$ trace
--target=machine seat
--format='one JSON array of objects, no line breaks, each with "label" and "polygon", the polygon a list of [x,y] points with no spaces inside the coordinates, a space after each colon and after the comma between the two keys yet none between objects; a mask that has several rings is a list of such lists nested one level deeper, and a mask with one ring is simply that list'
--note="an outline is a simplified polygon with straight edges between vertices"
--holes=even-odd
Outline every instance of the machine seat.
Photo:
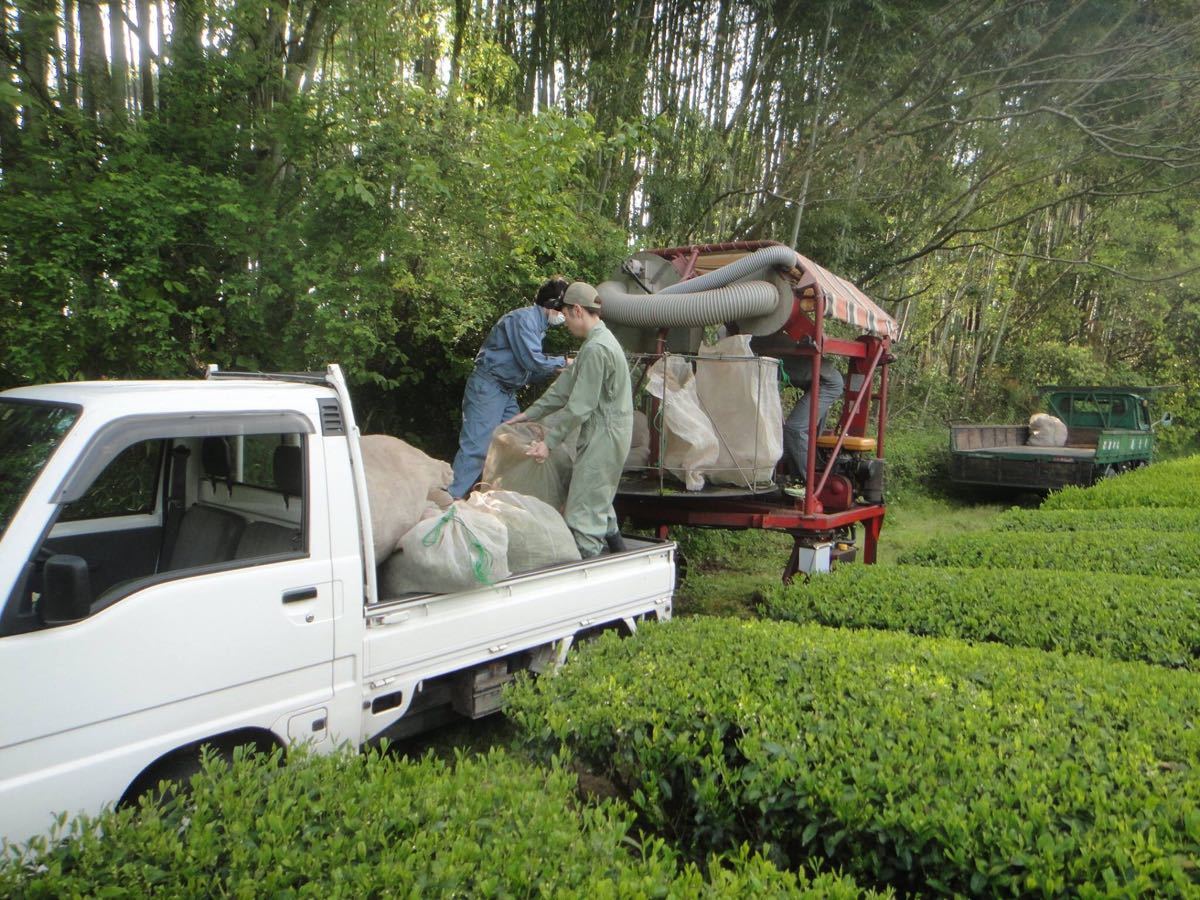
[{"label": "machine seat", "polygon": [[[875,438],[854,436],[847,436],[843,443],[843,449],[852,452],[876,452],[877,442]],[[824,434],[817,438],[817,446],[824,449],[832,449],[837,443],[837,435]]]}]

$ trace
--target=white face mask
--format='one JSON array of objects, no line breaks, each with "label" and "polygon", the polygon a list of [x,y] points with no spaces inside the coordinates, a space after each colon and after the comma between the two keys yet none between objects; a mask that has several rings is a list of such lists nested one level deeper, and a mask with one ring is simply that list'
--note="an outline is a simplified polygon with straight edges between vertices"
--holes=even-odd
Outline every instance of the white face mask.
[{"label": "white face mask", "polygon": [[561,312],[551,312],[548,318],[548,324],[551,326],[559,326],[565,323],[565,315]]}]

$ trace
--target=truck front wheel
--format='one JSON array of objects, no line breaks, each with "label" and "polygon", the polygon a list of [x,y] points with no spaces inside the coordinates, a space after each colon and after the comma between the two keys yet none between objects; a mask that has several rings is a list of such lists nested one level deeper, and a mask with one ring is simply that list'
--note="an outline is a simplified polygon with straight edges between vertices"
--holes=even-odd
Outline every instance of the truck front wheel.
[{"label": "truck front wheel", "polygon": [[118,803],[118,807],[137,806],[143,796],[149,797],[154,804],[164,805],[176,797],[190,792],[192,779],[201,771],[203,756],[206,751],[213,753],[222,765],[229,766],[233,763],[235,747],[248,746],[255,752],[267,753],[280,746],[271,736],[252,733],[236,733],[185,746],[165,755],[145,769],[130,785]]}]

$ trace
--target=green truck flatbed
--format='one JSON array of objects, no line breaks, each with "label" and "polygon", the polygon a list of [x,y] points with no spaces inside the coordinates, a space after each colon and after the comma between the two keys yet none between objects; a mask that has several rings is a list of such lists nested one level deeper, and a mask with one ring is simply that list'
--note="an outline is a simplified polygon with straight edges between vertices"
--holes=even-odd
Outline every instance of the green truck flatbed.
[{"label": "green truck flatbed", "polygon": [[951,478],[955,483],[1050,491],[1068,485],[1087,485],[1102,477],[1149,463],[1152,455],[1153,441],[1146,398],[1131,388],[1055,388],[1048,392],[1048,407],[1068,428],[1066,446],[1029,446],[1029,427],[1024,425],[964,425],[951,427]]}]

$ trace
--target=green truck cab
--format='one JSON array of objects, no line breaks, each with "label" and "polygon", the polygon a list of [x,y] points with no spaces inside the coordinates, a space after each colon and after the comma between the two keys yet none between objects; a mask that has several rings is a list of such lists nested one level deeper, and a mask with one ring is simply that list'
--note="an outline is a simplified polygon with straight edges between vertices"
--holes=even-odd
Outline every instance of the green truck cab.
[{"label": "green truck cab", "polygon": [[1150,388],[1071,386],[1041,387],[1048,412],[1068,426],[1065,446],[1029,446],[1029,425],[962,425],[950,427],[951,481],[961,484],[983,485],[1035,490],[1054,490],[1069,485],[1090,485],[1100,478],[1149,464],[1153,450],[1153,437],[1149,406]]}]

